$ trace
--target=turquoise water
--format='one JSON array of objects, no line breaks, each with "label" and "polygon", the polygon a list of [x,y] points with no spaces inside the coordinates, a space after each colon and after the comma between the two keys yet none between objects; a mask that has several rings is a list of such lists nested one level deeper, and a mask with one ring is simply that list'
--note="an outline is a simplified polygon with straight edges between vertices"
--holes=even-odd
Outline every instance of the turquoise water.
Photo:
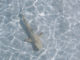
[{"label": "turquoise water", "polygon": [[[80,58],[80,1],[78,0],[0,0],[0,60],[79,60]],[[25,33],[23,28],[21,24],[22,24],[22,21],[20,20],[19,13],[21,12],[25,15],[26,19],[33,29],[33,30],[36,34],[40,34],[38,33],[43,32],[43,34],[41,38],[41,40],[43,44],[43,49],[39,51],[34,51],[31,44],[27,42],[24,42],[24,39],[27,38],[28,38],[26,33]],[[22,11],[19,9],[23,9]]]}]

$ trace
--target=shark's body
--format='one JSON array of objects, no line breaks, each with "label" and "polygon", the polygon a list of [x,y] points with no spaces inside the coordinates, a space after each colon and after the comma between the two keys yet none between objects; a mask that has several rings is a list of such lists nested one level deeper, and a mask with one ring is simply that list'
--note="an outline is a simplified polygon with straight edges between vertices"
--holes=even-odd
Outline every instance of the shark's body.
[{"label": "shark's body", "polygon": [[40,39],[40,36],[34,33],[31,27],[27,21],[26,20],[24,16],[25,15],[22,15],[22,19],[25,26],[26,26],[27,34],[29,39],[26,39],[26,41],[31,42],[33,47],[34,47],[34,49],[38,50],[42,49],[42,43]]}]

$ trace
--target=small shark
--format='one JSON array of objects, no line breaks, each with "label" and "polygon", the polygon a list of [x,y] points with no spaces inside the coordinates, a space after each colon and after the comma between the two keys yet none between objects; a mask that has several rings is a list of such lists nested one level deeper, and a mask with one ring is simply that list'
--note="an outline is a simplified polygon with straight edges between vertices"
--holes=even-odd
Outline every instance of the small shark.
[{"label": "small shark", "polygon": [[40,39],[41,34],[42,36],[42,31],[39,35],[35,33],[34,33],[30,25],[26,20],[23,14],[22,16],[21,14],[23,22],[26,27],[28,37],[29,38],[24,41],[31,43],[32,43],[33,48],[36,50],[41,50],[42,48],[42,43]]}]

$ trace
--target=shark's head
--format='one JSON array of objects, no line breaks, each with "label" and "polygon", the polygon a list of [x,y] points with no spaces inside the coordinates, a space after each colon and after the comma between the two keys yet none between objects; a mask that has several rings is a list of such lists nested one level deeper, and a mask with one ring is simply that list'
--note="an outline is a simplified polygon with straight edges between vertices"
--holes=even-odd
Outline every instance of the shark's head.
[{"label": "shark's head", "polygon": [[42,49],[42,43],[38,42],[39,43],[34,43],[33,47],[35,51],[36,49],[37,51]]}]

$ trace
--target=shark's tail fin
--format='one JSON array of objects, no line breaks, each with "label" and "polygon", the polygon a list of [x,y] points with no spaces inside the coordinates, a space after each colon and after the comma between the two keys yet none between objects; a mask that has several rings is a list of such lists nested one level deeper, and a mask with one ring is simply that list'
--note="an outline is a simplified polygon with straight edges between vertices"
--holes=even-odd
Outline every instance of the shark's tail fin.
[{"label": "shark's tail fin", "polygon": [[22,11],[21,13],[20,11],[19,15],[20,19],[26,24],[28,23]]},{"label": "shark's tail fin", "polygon": [[19,15],[24,24],[25,24],[26,28],[28,28],[32,33],[33,31],[33,30],[28,22],[23,14],[22,13]]}]

